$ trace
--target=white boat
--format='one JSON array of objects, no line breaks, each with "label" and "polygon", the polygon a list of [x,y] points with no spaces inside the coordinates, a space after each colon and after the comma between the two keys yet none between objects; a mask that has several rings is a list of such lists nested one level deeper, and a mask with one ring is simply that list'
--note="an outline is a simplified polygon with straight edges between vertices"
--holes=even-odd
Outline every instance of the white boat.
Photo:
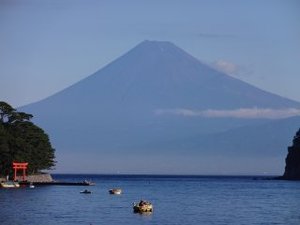
[{"label": "white boat", "polygon": [[4,181],[6,182],[1,182],[1,187],[6,188],[19,188],[20,186],[21,185],[17,182],[11,181]]},{"label": "white boat", "polygon": [[36,187],[32,184],[34,183],[30,183],[29,188],[31,188],[32,189]]},{"label": "white boat", "polygon": [[122,193],[122,189],[118,188],[114,189],[110,189],[109,192],[111,194],[120,195]]}]

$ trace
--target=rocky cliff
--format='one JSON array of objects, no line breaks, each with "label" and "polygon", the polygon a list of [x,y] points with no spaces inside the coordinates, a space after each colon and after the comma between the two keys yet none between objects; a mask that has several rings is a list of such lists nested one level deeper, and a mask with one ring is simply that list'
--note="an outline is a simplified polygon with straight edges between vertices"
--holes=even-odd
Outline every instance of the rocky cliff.
[{"label": "rocky cliff", "polygon": [[288,147],[288,154],[286,158],[286,164],[285,171],[283,177],[283,179],[294,180],[300,180],[300,128],[294,137],[292,146]]}]

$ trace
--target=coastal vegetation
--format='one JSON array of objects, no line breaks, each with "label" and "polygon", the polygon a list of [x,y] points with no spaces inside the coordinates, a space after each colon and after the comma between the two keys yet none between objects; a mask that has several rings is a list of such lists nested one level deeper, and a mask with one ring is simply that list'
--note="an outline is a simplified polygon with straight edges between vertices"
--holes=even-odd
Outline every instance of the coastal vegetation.
[{"label": "coastal vegetation", "polygon": [[33,115],[23,112],[19,112],[7,103],[0,100],[0,176],[5,176],[11,174],[12,170],[12,162],[16,161],[19,162],[28,162],[28,174],[35,174],[41,172],[41,170],[50,169],[55,165],[55,151],[52,147],[47,134],[39,127],[32,122]]}]

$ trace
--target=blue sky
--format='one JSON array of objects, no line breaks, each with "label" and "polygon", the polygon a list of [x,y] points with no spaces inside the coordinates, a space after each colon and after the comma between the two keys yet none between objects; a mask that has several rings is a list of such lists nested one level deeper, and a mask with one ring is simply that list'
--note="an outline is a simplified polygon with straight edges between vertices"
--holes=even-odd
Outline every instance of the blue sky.
[{"label": "blue sky", "polygon": [[170,41],[182,48],[203,62],[263,89],[292,99],[300,101],[300,91],[299,87],[300,79],[300,2],[296,0],[254,0],[250,1],[226,0],[189,0],[185,1],[173,0],[129,0],[125,1],[105,0],[0,0],[0,99],[9,102],[15,107],[38,101],[88,76],[123,54],[139,43],[144,40],[155,40]]}]

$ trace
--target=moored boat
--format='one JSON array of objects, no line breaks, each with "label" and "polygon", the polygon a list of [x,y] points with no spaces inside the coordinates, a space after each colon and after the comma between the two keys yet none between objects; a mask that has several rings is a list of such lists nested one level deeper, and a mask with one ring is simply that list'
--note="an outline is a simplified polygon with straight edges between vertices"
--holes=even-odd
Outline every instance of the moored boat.
[{"label": "moored boat", "polygon": [[95,184],[96,183],[86,180],[85,180],[81,183],[88,186],[94,186]]},{"label": "moored boat", "polygon": [[109,192],[111,194],[120,195],[122,193],[122,189],[118,188],[114,188],[116,189],[110,189]]},{"label": "moored boat", "polygon": [[85,189],[85,190],[79,192],[82,194],[89,194],[93,193],[89,190]]},{"label": "moored boat", "polygon": [[147,201],[142,200],[138,203],[133,203],[133,209],[135,213],[142,213],[151,212],[153,211],[153,207],[152,203],[151,203]]},{"label": "moored boat", "polygon": [[17,182],[11,181],[4,181],[6,182],[1,182],[1,187],[6,188],[19,188],[20,186],[21,185]]}]

